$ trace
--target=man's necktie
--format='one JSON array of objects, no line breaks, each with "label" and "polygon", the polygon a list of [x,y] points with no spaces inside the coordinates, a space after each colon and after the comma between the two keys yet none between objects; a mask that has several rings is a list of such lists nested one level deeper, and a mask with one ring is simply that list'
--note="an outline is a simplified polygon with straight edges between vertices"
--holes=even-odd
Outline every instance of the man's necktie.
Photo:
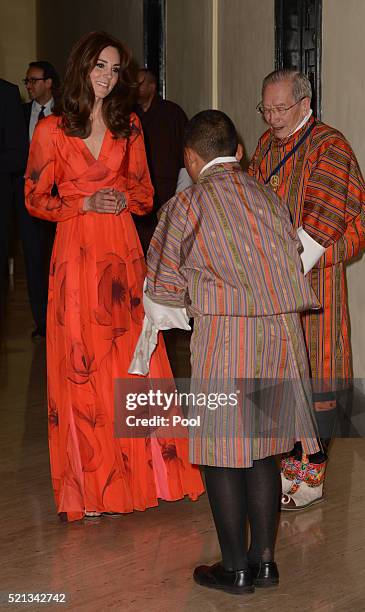
[{"label": "man's necktie", "polygon": [[44,118],[45,118],[44,109],[45,111],[45,106],[42,106],[40,111],[38,115],[38,121]]}]

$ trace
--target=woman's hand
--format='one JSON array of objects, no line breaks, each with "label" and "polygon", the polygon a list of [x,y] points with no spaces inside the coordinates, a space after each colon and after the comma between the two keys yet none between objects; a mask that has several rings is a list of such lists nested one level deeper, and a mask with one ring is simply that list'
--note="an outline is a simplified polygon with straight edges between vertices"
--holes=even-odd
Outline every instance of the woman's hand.
[{"label": "woman's hand", "polygon": [[91,196],[85,197],[83,209],[84,212],[94,212],[104,214],[112,214],[119,215],[126,206],[126,198],[124,194],[115,190],[112,188],[105,188],[96,192]]},{"label": "woman's hand", "polygon": [[127,205],[126,195],[122,192],[121,192],[114,190],[115,195],[117,204],[116,205],[116,209],[115,214],[118,216]]}]

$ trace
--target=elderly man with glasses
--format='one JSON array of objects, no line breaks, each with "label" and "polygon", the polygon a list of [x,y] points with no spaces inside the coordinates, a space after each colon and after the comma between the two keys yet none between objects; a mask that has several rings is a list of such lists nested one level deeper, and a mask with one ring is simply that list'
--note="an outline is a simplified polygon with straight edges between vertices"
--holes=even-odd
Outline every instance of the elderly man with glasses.
[{"label": "elderly man with glasses", "polygon": [[269,74],[263,81],[262,100],[257,107],[269,127],[260,139],[248,170],[259,182],[271,186],[289,208],[293,224],[303,245],[302,260],[311,285],[322,305],[322,309],[301,315],[313,383],[313,396],[322,443],[322,450],[314,456],[304,456],[300,445],[296,445],[292,452],[282,460],[282,509],[294,511],[309,507],[323,500],[323,488],[327,459],[327,447],[333,428],[336,405],[343,390],[350,388],[352,373],[348,307],[344,265],[356,256],[365,245],[365,184],[355,156],[348,142],[340,132],[314,118],[310,107],[312,94],[311,85],[306,75],[294,70],[278,70]]}]

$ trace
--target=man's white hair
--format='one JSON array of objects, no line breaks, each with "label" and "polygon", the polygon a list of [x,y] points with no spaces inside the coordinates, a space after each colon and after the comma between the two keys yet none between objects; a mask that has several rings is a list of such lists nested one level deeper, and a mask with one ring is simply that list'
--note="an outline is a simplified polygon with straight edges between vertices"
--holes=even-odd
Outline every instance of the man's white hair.
[{"label": "man's white hair", "polygon": [[307,76],[302,72],[292,69],[283,69],[281,70],[276,70],[272,72],[264,78],[262,88],[262,97],[264,96],[264,92],[267,85],[285,81],[291,81],[293,89],[292,89],[295,102],[297,102],[305,97],[312,98],[312,86]]}]

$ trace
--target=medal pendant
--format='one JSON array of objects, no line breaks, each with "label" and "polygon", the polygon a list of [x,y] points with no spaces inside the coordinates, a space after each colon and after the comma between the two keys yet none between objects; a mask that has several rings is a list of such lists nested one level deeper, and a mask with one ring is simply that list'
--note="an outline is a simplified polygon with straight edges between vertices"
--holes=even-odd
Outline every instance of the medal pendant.
[{"label": "medal pendant", "polygon": [[274,174],[270,179],[270,184],[275,190],[279,185],[279,179],[278,175]]}]

